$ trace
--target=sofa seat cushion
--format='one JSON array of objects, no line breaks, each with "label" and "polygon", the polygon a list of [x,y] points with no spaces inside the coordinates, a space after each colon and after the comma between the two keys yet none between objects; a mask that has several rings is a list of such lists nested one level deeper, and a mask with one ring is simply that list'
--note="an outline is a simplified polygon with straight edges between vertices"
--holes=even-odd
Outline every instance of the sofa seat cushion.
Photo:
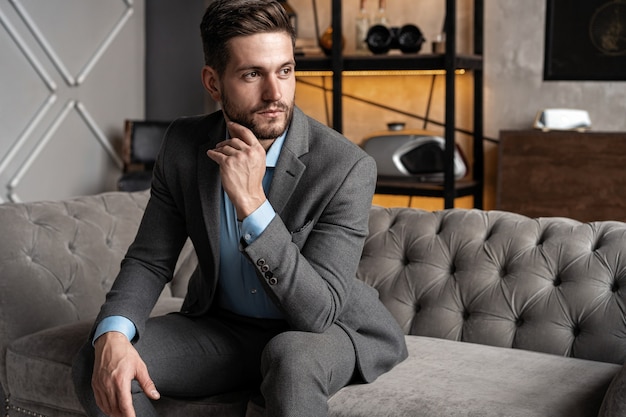
[{"label": "sofa seat cushion", "polygon": [[[93,325],[91,321],[75,323],[44,330],[21,338],[13,342],[7,349],[7,376],[10,393],[10,408],[16,411],[20,408],[51,417],[83,416],[84,413],[74,391],[71,373],[73,359],[85,342]],[[197,416],[210,417],[218,417],[241,416],[246,407],[250,394],[246,392],[237,392],[194,400],[178,400],[164,397],[155,404],[160,413],[169,417],[193,417]],[[153,316],[179,310],[182,299],[162,297],[153,310]]]},{"label": "sofa seat cushion", "polygon": [[[331,417],[379,416],[394,417],[479,416],[483,417],[498,416],[519,417],[545,416],[558,417],[597,416],[604,395],[612,379],[622,369],[619,365],[571,358],[528,351],[416,336],[406,336],[410,357],[371,384],[346,387],[330,399]],[[82,322],[38,332],[15,341],[7,352],[8,376],[12,403],[49,416],[67,416],[82,413],[72,387],[71,376],[71,363],[91,329],[91,322]],[[163,416],[240,416],[247,403],[247,393],[233,393],[189,402],[165,398],[156,403]]]},{"label": "sofa seat cushion", "polygon": [[621,369],[620,365],[578,359],[549,354],[417,336],[406,336],[410,357],[369,385],[354,385],[345,388],[330,399],[332,417],[378,416],[395,417],[479,416],[484,417],[496,416],[519,417],[545,416],[560,417],[597,416],[604,394],[612,379]]},{"label": "sofa seat cushion", "polygon": [[10,400],[20,404],[24,407],[28,404],[45,404],[58,407],[58,411],[80,413],[82,409],[74,392],[71,374],[72,360],[85,342],[92,326],[92,322],[81,322],[73,324],[52,328],[20,338],[12,343],[7,349],[7,375],[10,392]]}]

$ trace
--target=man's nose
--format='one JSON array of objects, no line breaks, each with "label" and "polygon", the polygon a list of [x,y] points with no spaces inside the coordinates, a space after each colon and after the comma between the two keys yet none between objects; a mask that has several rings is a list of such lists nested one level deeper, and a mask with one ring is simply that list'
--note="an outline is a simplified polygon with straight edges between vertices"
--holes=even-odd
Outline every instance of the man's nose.
[{"label": "man's nose", "polygon": [[266,78],[265,82],[263,95],[263,99],[267,101],[279,101],[282,97],[280,82],[277,77],[271,76]]}]

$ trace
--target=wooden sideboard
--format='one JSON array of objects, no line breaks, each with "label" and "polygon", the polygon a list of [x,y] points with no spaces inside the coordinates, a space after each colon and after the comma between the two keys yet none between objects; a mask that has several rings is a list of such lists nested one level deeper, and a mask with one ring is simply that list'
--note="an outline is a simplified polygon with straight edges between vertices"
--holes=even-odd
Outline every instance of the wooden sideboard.
[{"label": "wooden sideboard", "polygon": [[500,132],[496,209],[515,212],[532,217],[561,216],[583,221],[608,220],[626,221],[626,132],[593,132],[523,130]]}]

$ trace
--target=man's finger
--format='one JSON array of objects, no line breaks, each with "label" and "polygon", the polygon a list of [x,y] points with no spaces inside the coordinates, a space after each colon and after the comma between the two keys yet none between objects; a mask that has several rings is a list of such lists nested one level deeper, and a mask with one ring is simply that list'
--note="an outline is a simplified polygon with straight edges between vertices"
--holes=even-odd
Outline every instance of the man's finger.
[{"label": "man's finger", "polygon": [[234,149],[239,150],[243,149],[248,146],[248,144],[242,140],[237,138],[232,138],[223,141],[216,144],[215,149],[230,148]]},{"label": "man's finger", "polygon": [[108,415],[112,413],[112,409],[110,404],[106,395],[101,395],[99,390],[94,389],[94,395],[96,402],[97,406],[106,414]]},{"label": "man's finger", "polygon": [[244,142],[249,145],[254,145],[259,143],[256,137],[251,130],[244,126],[235,122],[229,121],[227,123],[227,127],[232,138],[239,138]]},{"label": "man's finger", "polygon": [[228,156],[234,155],[241,151],[245,150],[244,147],[248,147],[248,145],[240,145],[243,143],[240,139],[235,142],[228,143],[221,145],[216,146],[214,149],[215,152],[218,152]]},{"label": "man's finger", "polygon": [[160,394],[156,388],[154,383],[150,377],[148,372],[146,368],[143,367],[138,369],[136,377],[137,381],[146,395],[152,400],[156,400],[160,398]]},{"label": "man's finger", "polygon": [[121,390],[117,392],[117,407],[119,410],[121,416],[126,417],[136,417],[136,416],[132,401],[131,386],[131,381],[124,381],[123,386]]},{"label": "man's finger", "polygon": [[210,158],[218,164],[221,165],[226,158],[226,155],[225,155],[221,152],[214,150],[208,150],[206,154]]}]

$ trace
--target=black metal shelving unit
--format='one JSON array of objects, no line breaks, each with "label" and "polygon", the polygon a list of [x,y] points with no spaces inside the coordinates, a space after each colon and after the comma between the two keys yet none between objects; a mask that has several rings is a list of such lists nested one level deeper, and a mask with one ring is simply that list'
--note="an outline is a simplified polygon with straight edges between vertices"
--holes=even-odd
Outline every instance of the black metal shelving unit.
[{"label": "black metal shelving unit", "polygon": [[[332,0],[333,49],[330,57],[297,57],[297,66],[299,70],[318,71],[332,71],[332,113],[333,129],[343,132],[342,71],[407,70],[445,70],[445,120],[444,181],[440,184],[419,182],[411,179],[378,177],[376,193],[444,198],[444,208],[452,208],[456,198],[469,195],[473,196],[475,208],[482,208],[484,175],[483,136],[483,38],[484,0],[474,0],[474,50],[472,55],[456,54],[456,0],[446,0],[446,42],[444,54],[416,54],[381,56],[344,56],[342,52],[342,9],[341,0]],[[456,180],[454,174],[455,126],[456,101],[455,96],[455,72],[459,69],[464,69],[473,75],[474,84],[473,101],[473,164],[471,177]]]}]

